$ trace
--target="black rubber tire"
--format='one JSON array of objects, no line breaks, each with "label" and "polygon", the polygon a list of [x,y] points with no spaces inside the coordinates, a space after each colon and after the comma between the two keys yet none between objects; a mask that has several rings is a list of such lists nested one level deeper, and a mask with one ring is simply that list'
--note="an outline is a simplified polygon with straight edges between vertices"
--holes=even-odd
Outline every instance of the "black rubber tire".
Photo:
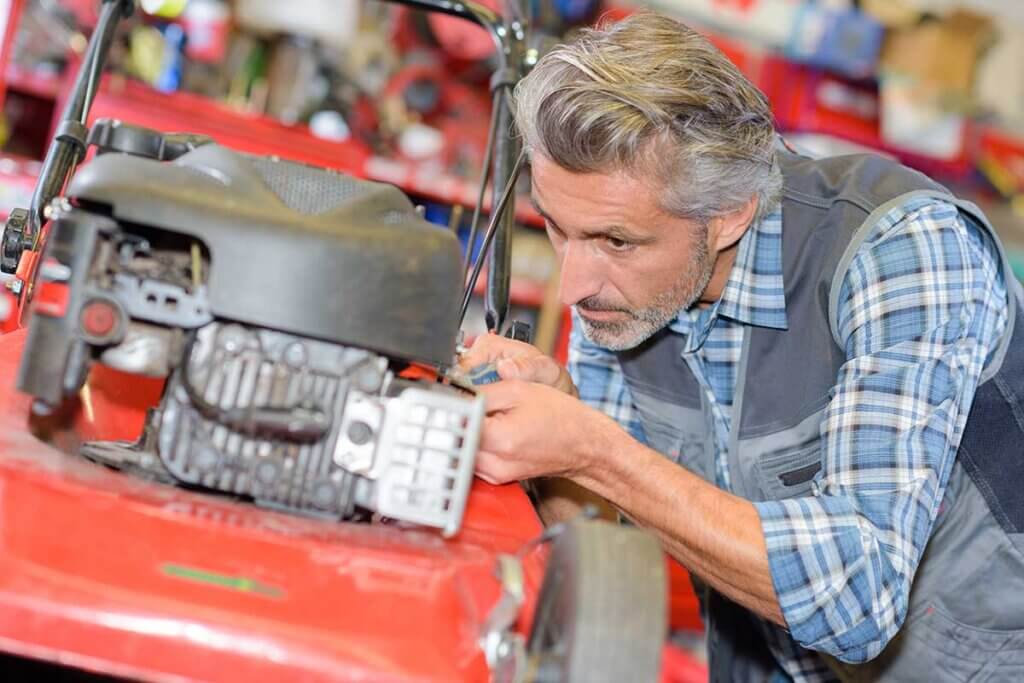
[{"label": "black rubber tire", "polygon": [[659,679],[662,653],[667,632],[667,581],[664,555],[655,536],[634,527],[626,527],[598,521],[575,521],[555,539],[539,597],[527,649],[528,656],[536,667],[536,681],[546,683],[653,683]]}]

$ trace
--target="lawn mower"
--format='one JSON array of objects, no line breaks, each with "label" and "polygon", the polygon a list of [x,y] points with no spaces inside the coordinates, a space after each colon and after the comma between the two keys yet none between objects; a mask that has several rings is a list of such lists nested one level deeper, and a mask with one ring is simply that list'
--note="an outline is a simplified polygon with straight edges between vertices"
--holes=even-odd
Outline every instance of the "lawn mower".
[{"label": "lawn mower", "polygon": [[445,380],[455,361],[462,317],[485,258],[489,258],[485,306],[488,329],[524,337],[524,327],[508,318],[509,254],[515,181],[524,159],[511,132],[510,90],[530,64],[525,14],[512,6],[501,15],[473,2],[402,0],[405,5],[471,20],[487,29],[498,47],[486,168],[472,225],[475,233],[490,179],[494,202],[476,262],[462,256],[454,234],[426,222],[397,188],[294,162],[232,151],[203,136],[163,133],[109,118],[86,125],[117,25],[137,8],[128,0],[106,0],[42,168],[30,208],[10,213],[0,255],[19,328],[0,337],[0,652],[0,671],[55,680],[550,681],[657,681],[666,629],[665,560],[656,540],[640,530],[582,519],[543,529],[521,486],[493,487],[472,477],[485,408],[482,398]]}]

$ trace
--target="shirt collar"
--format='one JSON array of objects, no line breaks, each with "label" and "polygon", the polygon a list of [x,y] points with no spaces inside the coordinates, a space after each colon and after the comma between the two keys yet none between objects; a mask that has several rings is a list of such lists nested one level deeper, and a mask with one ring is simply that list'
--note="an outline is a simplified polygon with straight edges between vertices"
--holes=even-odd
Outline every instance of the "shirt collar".
[{"label": "shirt collar", "polygon": [[748,229],[740,241],[735,262],[721,296],[710,308],[683,310],[669,326],[673,331],[690,334],[687,345],[689,350],[694,350],[703,344],[718,317],[724,317],[743,324],[778,329],[788,329],[782,266],[782,215],[781,205]]}]

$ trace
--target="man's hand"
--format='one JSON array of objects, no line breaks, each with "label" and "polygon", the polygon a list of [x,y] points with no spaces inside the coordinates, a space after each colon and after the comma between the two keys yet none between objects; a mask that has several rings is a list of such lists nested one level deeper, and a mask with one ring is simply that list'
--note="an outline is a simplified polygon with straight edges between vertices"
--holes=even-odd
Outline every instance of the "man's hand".
[{"label": "man's hand", "polygon": [[460,367],[464,372],[486,363],[495,363],[496,369],[502,380],[519,380],[547,385],[573,396],[577,395],[576,387],[564,367],[532,345],[493,334],[486,334],[478,337],[472,346],[459,360]]},{"label": "man's hand", "polygon": [[733,600],[778,624],[785,625],[771,578],[765,542],[758,514],[751,502],[721,490],[635,440],[612,419],[575,398],[544,384],[512,380],[477,387],[486,399],[487,415],[477,459],[477,475],[494,484],[544,477],[562,477],[614,505],[635,522],[656,532],[668,552],[717,590]]},{"label": "man's hand", "polygon": [[574,477],[589,466],[588,457],[608,435],[621,429],[614,421],[571,396],[548,385],[516,380],[506,380],[477,388],[486,399],[487,417],[477,458],[477,474],[486,481],[497,484],[539,477]]}]

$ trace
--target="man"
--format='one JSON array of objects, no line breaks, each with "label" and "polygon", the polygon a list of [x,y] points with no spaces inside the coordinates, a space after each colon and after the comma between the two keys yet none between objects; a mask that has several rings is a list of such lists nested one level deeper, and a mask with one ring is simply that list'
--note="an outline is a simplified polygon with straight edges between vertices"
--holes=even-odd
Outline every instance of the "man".
[{"label": "man", "polygon": [[527,345],[489,336],[474,345],[463,363],[497,362],[502,381],[482,389],[489,404],[477,474],[495,483],[532,479],[549,495],[541,507],[547,521],[570,514],[579,498],[595,494],[660,537],[666,550],[692,571],[703,597],[713,680],[1024,680],[1024,346],[1015,316],[1021,291],[983,214],[914,171],[870,154],[811,161],[779,147],[765,97],[701,36],[665,17],[640,15],[583,36],[545,56],[516,91],[517,123],[532,162],[533,198],[561,264],[561,298],[575,310],[568,371]]}]

